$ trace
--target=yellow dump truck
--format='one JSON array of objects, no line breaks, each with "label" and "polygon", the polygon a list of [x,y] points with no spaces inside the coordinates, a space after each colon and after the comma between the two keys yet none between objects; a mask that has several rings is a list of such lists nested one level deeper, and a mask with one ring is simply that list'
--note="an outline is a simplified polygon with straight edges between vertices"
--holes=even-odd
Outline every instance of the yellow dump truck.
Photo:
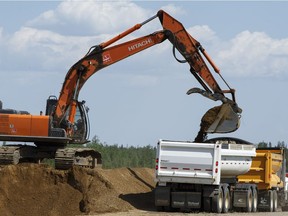
[{"label": "yellow dump truck", "polygon": [[[254,201],[251,198],[251,202],[258,202],[258,210],[271,211],[276,211],[278,207],[281,207],[283,211],[287,209],[287,190],[285,186],[287,185],[286,170],[286,165],[285,152],[283,148],[257,148],[256,151],[256,157],[253,158],[251,167],[248,173],[238,176],[238,184],[248,183],[257,185],[257,196],[253,196]],[[249,200],[249,196],[247,199]]]}]

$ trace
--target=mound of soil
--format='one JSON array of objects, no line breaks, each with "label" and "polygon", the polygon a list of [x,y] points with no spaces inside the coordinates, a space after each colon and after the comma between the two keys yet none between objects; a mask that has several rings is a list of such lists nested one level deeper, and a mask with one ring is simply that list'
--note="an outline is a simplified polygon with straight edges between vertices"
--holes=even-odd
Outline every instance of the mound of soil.
[{"label": "mound of soil", "polygon": [[121,212],[136,209],[140,209],[145,210],[154,209],[153,202],[153,189],[155,185],[154,178],[154,170],[145,168],[124,168],[107,170],[101,169],[92,170],[76,167],[68,171],[62,171],[56,170],[48,166],[35,164],[23,164],[21,165],[12,165],[0,167],[0,203],[1,215],[12,216],[40,216],[75,215],[96,214],[110,212]]}]

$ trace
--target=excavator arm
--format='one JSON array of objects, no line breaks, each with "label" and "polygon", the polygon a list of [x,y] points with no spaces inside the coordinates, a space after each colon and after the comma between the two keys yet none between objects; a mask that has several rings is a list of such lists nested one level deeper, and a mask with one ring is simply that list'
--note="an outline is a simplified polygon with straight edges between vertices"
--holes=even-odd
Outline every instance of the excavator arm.
[{"label": "excavator arm", "polygon": [[[60,94],[53,116],[53,121],[54,127],[63,127],[63,122],[68,122],[64,124],[69,137],[73,132],[70,125],[73,124],[76,111],[78,95],[85,82],[94,74],[101,69],[162,42],[167,39],[172,43],[173,49],[173,53],[177,61],[183,63],[187,62],[190,66],[190,71],[201,85],[205,89],[194,88],[190,89],[186,94],[199,93],[206,97],[215,100],[221,100],[224,104],[215,112],[207,112],[202,119],[201,129],[202,131],[211,133],[218,132],[226,133],[236,130],[239,126],[239,115],[241,111],[235,100],[234,90],[230,88],[225,81],[230,90],[222,90],[210,71],[202,56],[206,57],[205,58],[214,69],[218,75],[220,72],[199,42],[192,37],[185,29],[181,23],[162,10],[160,10],[156,15],[140,24],[138,24],[127,30],[108,41],[92,47],[86,55],[71,67],[66,76]],[[138,29],[145,24],[149,22],[158,17],[163,27],[163,30],[155,32],[152,34],[129,41],[118,45],[110,46],[117,41]],[[184,58],[184,60],[177,59],[176,54],[176,49]],[[225,97],[224,93],[232,93],[232,99]],[[224,122],[229,122],[228,127],[218,127],[225,125]],[[204,123],[205,127],[202,127]]]},{"label": "excavator arm", "polygon": [[[163,28],[170,32],[168,40],[172,43],[173,47],[173,53],[177,61],[181,63],[189,63],[191,72],[206,91],[211,92],[216,92],[222,94],[222,91],[213,76],[199,52],[204,50],[198,41],[193,38],[186,30],[181,23],[176,20],[168,14],[163,11],[159,11],[158,16],[163,27]],[[175,53],[175,49],[177,49],[186,60],[178,60]],[[205,53],[206,57],[208,57],[209,61],[217,73],[219,70],[215,65],[206,52]]]},{"label": "excavator arm", "polygon": [[[231,88],[222,76],[219,69],[199,42],[190,35],[183,26],[183,25],[168,14],[161,10],[157,13],[164,30],[165,29],[171,32],[169,38],[168,38],[173,45],[173,53],[177,61],[181,63],[189,63],[190,67],[190,71],[204,89],[192,88],[186,92],[187,94],[198,93],[206,97],[215,101],[220,100],[224,104],[212,108],[205,113],[201,120],[200,130],[195,140],[197,142],[203,142],[207,133],[228,133],[237,130],[240,125],[240,114],[242,113],[242,109],[237,105],[235,97],[235,90]],[[229,90],[222,90],[213,76],[203,58],[204,57],[227,86]],[[177,49],[186,60],[178,60],[175,54],[175,49]],[[226,92],[231,94],[231,99],[225,96]]]}]

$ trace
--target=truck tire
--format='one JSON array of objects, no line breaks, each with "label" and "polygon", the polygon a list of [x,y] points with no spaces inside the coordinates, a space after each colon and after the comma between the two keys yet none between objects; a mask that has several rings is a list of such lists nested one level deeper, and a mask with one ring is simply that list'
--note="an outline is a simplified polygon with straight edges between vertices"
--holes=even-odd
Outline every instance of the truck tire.
[{"label": "truck tire", "polygon": [[222,211],[223,213],[227,213],[229,211],[230,207],[231,200],[229,188],[226,186],[224,186],[223,191],[224,198],[223,200],[223,204]]},{"label": "truck tire", "polygon": [[250,212],[252,211],[253,201],[253,197],[252,190],[250,187],[247,191],[246,207],[243,209],[245,213],[246,212]]},{"label": "truck tire", "polygon": [[269,205],[269,206],[267,210],[269,212],[273,212],[274,206],[273,208],[274,204],[274,199],[273,192],[274,191],[270,190],[268,192],[269,201],[268,199]]},{"label": "truck tire", "polygon": [[222,212],[223,204],[223,191],[221,186],[220,188],[219,186],[217,195],[214,195],[212,198],[212,212],[216,213],[220,213]]},{"label": "truck tire", "polygon": [[271,191],[273,192],[273,212],[276,212],[278,207],[278,195],[276,190]]},{"label": "truck tire", "polygon": [[256,188],[254,186],[252,189],[253,196],[252,207],[252,212],[257,212],[258,204],[258,193]]}]

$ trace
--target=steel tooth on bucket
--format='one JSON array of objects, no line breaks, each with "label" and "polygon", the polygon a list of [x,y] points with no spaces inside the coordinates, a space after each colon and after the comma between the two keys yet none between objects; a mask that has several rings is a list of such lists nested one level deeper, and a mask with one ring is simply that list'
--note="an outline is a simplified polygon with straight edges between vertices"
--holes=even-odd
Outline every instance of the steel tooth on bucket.
[{"label": "steel tooth on bucket", "polygon": [[232,132],[238,129],[240,125],[240,115],[233,110],[230,103],[224,103],[220,106],[217,106],[210,109],[205,113],[201,120],[201,129],[203,132],[210,133],[227,133]]}]

